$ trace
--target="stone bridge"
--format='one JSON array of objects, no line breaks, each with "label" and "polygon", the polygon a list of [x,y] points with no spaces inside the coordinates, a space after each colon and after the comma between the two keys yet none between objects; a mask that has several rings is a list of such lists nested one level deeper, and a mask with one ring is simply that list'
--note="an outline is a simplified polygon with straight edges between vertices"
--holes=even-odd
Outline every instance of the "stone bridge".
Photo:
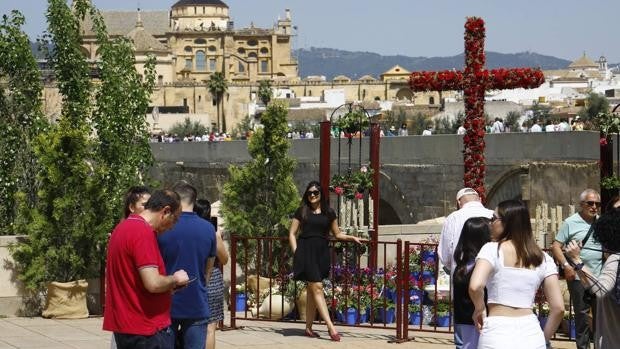
[{"label": "stone bridge", "polygon": [[[487,178],[486,183],[488,194],[487,207],[493,207],[500,201],[511,198],[519,198],[529,201],[531,210],[540,202],[544,201],[552,205],[563,205],[574,204],[579,193],[587,187],[599,189],[599,133],[583,132],[527,133],[491,134],[486,137]],[[388,137],[381,138],[380,201],[380,225],[395,224],[410,224],[448,214],[455,209],[454,195],[462,185],[463,170],[462,159],[462,135],[435,135],[430,136]],[[240,165],[249,160],[246,140],[214,143],[153,143],[152,147],[156,162],[152,174],[166,186],[178,180],[185,179],[196,185],[202,197],[215,201],[221,198],[222,188],[228,177],[228,167],[233,164]],[[290,155],[298,160],[294,175],[296,184],[301,193],[309,180],[317,180],[319,176],[319,139],[306,140],[293,140]],[[339,157],[337,140],[332,140],[331,153],[332,162],[331,167],[332,175],[338,171],[345,172],[348,167],[348,148],[345,140],[341,140]],[[363,165],[368,163],[368,139],[354,140],[351,155],[353,169],[359,168],[360,149]]]}]

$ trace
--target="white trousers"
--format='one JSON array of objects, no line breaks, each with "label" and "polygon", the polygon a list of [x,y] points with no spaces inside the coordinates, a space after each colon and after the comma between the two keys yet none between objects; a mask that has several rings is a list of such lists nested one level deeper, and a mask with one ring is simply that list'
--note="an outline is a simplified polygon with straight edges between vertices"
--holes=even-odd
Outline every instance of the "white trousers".
[{"label": "white trousers", "polygon": [[478,349],[546,349],[544,334],[536,317],[533,313],[532,315],[517,317],[495,316],[491,316],[484,319],[483,325],[478,344]]}]

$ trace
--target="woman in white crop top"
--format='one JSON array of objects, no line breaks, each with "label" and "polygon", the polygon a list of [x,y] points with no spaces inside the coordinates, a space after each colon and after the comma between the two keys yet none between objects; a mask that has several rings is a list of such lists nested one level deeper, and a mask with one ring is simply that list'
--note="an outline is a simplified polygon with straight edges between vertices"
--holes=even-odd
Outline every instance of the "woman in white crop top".
[{"label": "woman in white crop top", "polygon": [[[469,293],[475,307],[473,318],[475,325],[481,333],[478,346],[479,349],[495,348],[544,349],[549,346],[549,342],[561,321],[564,310],[564,306],[557,275],[557,268],[552,259],[537,246],[531,229],[530,218],[527,206],[521,200],[509,200],[500,203],[495,211],[491,224],[492,236],[497,237],[496,242],[490,242],[483,246],[476,259],[476,263],[469,286]],[[535,295],[542,282],[544,293],[550,306],[550,314],[543,333],[538,320],[532,311]],[[484,291],[487,287],[488,304],[485,308]]]}]

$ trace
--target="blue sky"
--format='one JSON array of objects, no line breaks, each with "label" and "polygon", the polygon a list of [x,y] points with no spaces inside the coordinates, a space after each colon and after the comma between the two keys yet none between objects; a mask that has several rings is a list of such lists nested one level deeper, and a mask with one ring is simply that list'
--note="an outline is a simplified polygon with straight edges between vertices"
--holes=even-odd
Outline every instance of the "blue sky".
[{"label": "blue sky", "polygon": [[[298,28],[298,35],[294,43],[297,48],[325,47],[356,51],[368,51],[386,55],[399,54],[410,56],[445,56],[457,54],[463,51],[463,26],[466,16],[482,16],[487,24],[487,50],[505,53],[530,51],[572,60],[578,58],[584,50],[593,60],[604,54],[610,63],[620,63],[620,47],[617,37],[620,32],[620,0],[614,0],[445,0],[386,0],[380,1],[354,0],[224,0],[229,6],[236,28],[247,26],[252,22],[258,27],[271,27],[279,15],[284,17],[284,8],[291,8],[294,23]],[[13,9],[21,10],[27,17],[25,30],[33,38],[44,30],[46,0],[0,0],[0,13],[4,14]],[[168,9],[177,0],[92,0],[101,9],[134,10],[139,5],[144,9]]]}]

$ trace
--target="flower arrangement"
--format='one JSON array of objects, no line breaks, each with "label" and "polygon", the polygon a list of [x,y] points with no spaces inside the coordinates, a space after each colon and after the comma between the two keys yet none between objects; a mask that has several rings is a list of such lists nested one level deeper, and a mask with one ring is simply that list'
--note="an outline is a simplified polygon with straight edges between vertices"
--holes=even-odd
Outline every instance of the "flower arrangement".
[{"label": "flower arrangement", "polygon": [[408,310],[410,313],[414,313],[422,311],[421,310],[421,305],[418,303],[410,302],[408,306]]},{"label": "flower arrangement", "polygon": [[485,129],[484,102],[485,90],[490,89],[515,88],[534,88],[540,86],[544,81],[544,75],[540,69],[521,68],[517,69],[500,69],[488,70],[484,69],[485,63],[484,43],[485,33],[484,21],[477,17],[469,17],[465,24],[465,71],[415,72],[410,75],[409,85],[413,91],[424,91],[463,90],[466,115],[464,126],[467,131],[463,139],[464,145],[464,186],[474,188],[484,202],[485,196],[484,180],[485,174],[484,141]]},{"label": "flower arrangement", "polygon": [[547,302],[543,302],[543,303],[536,306],[534,306],[534,313],[536,313],[540,319],[541,318],[548,317],[550,310],[549,305]]},{"label": "flower arrangement", "polygon": [[330,181],[330,189],[339,196],[343,195],[348,199],[355,199],[359,200],[364,198],[364,191],[373,187],[372,176],[374,172],[366,166],[362,166],[359,171],[354,171],[345,175],[335,174]]},{"label": "flower arrangement", "polygon": [[333,124],[337,127],[350,135],[360,131],[365,128],[369,126],[369,120],[363,112],[359,111],[350,111],[343,115]]}]

